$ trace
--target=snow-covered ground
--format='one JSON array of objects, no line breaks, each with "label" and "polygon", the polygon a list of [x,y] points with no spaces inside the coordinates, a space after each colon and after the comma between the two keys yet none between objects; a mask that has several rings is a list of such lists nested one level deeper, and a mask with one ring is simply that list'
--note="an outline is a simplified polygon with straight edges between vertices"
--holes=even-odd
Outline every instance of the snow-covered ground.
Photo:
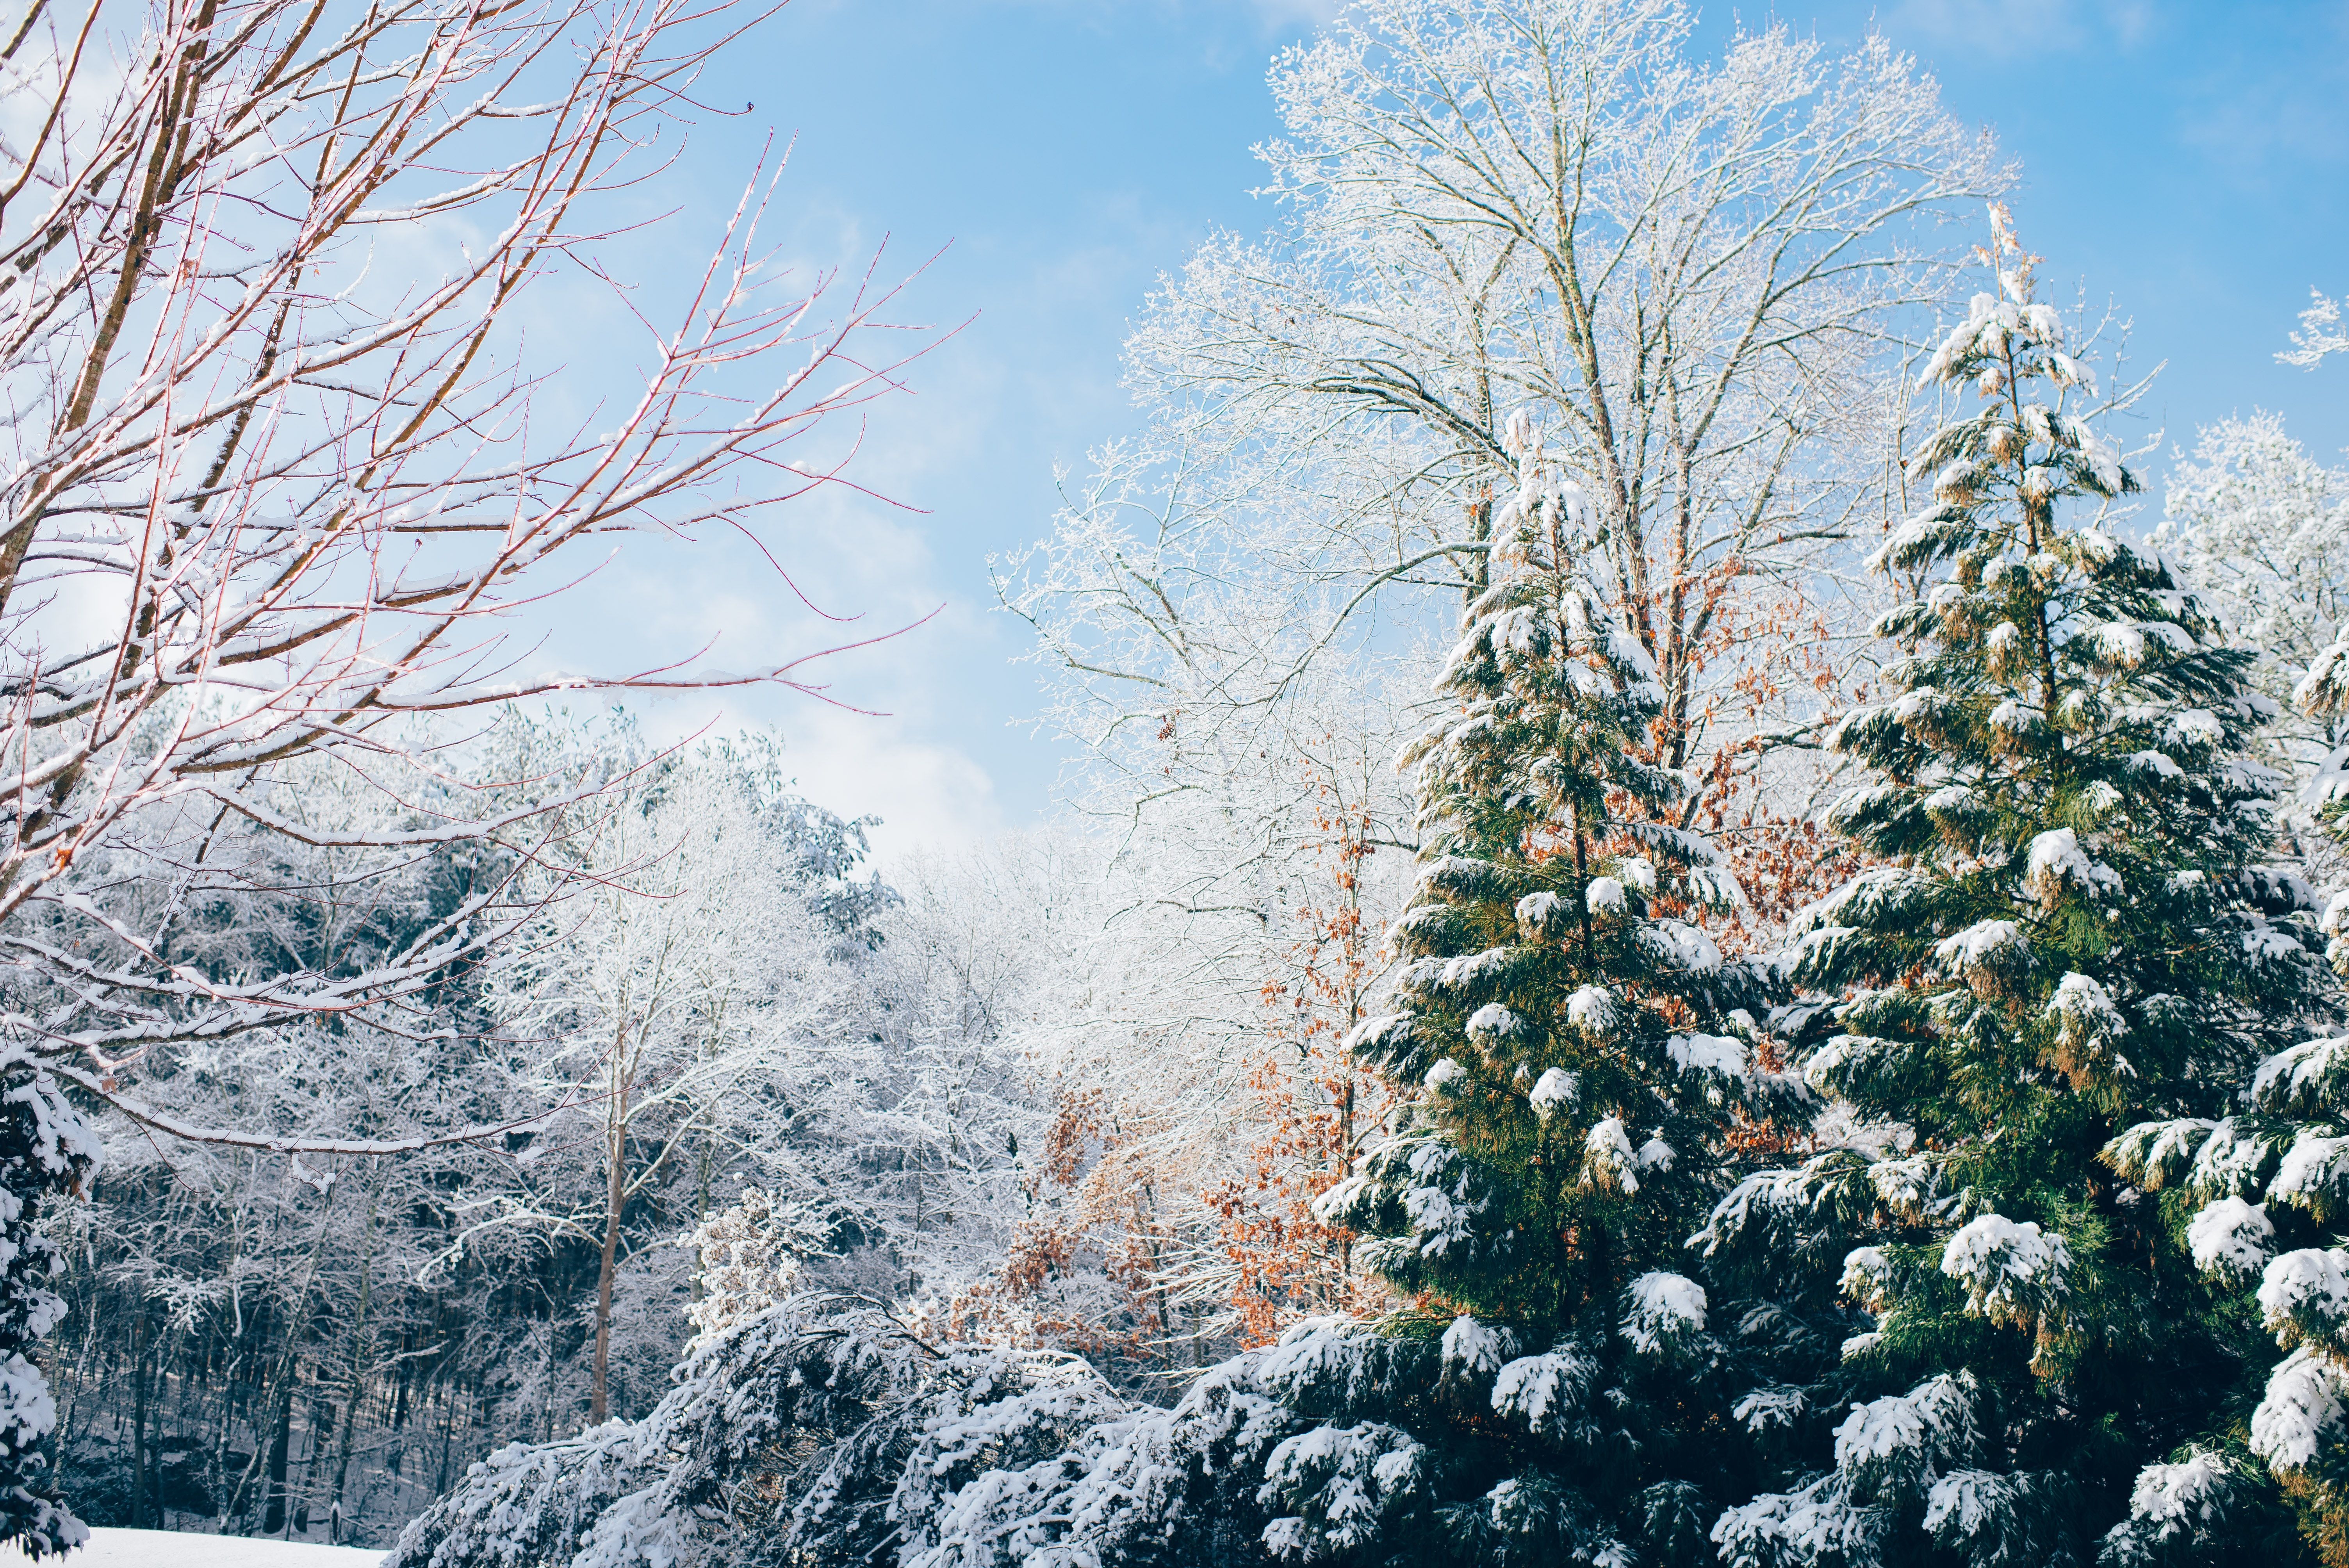
[{"label": "snow-covered ground", "polygon": [[[381,1551],[196,1533],[120,1529],[96,1529],[88,1546],[61,1560],[67,1568],[375,1568],[384,1555]],[[13,1548],[0,1549],[0,1563],[21,1561],[21,1554]]]}]

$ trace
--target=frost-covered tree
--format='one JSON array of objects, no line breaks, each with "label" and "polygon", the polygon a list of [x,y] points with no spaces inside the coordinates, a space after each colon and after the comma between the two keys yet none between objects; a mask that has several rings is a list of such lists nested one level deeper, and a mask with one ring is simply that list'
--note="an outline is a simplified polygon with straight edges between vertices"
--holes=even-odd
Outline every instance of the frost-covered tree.
[{"label": "frost-covered tree", "polygon": [[[580,1235],[599,1249],[588,1420],[605,1418],[615,1286],[632,1245],[627,1214],[648,1188],[684,1177],[707,1190],[720,1141],[730,1168],[741,1143],[770,1143],[778,1161],[799,1152],[755,1130],[773,1102],[823,1098],[829,1076],[792,1070],[818,1048],[840,1006],[845,972],[827,960],[837,935],[803,900],[772,794],[719,758],[649,760],[623,786],[598,796],[560,860],[538,872],[549,892],[543,913],[485,969],[485,1000],[509,1042],[514,1070],[543,1103],[564,1108],[528,1134],[554,1156],[532,1162],[539,1202],[488,1203],[486,1222],[530,1222]],[[628,739],[557,730],[564,747]],[[552,896],[574,881],[589,885],[571,899]],[[845,1220],[851,1190],[834,1200]],[[802,1103],[785,1114],[807,1115],[818,1108]]]},{"label": "frost-covered tree", "polygon": [[[408,1006],[243,1031],[150,1058],[132,1104],[167,1126],[271,1128],[295,1150],[164,1140],[123,1111],[97,1118],[107,1157],[78,1201],[43,1214],[66,1264],[51,1286],[69,1305],[43,1364],[55,1389],[58,1487],[86,1522],[325,1537],[338,1511],[343,1540],[382,1544],[486,1451],[574,1429],[591,1405],[598,1319],[607,1323],[607,1398],[615,1412],[639,1417],[662,1398],[699,1305],[724,1317],[754,1288],[763,1307],[789,1272],[806,1283],[950,1291],[988,1269],[1021,1211],[1017,1154],[1034,1130],[1019,1047],[1000,1023],[1019,992],[997,967],[1019,950],[993,929],[957,940],[957,904],[927,893],[900,904],[861,867],[858,828],[792,794],[778,752],[753,735],[654,758],[611,719],[593,725],[508,723],[461,754],[473,777],[362,779],[315,758],[283,768],[267,803],[324,844],[305,844],[199,810],[141,827],[150,846],[197,837],[202,866],[115,849],[81,857],[67,883],[102,892],[116,916],[149,934],[167,927],[172,961],[212,975],[301,966],[329,975],[367,973],[421,924],[511,871],[498,845],[440,845],[388,866],[371,846],[447,791],[526,789],[575,807],[578,775],[617,760],[626,779],[589,817],[691,797],[706,810],[669,812],[653,845],[683,851],[635,869],[671,879],[635,913],[678,920],[699,1006],[733,984],[726,1053],[759,1068],[673,1119],[647,1110],[636,1130],[688,1134],[657,1171],[638,1139],[606,1314],[599,1310],[605,1182],[597,1104],[565,1103],[575,1079],[547,1069],[548,1035],[500,1029],[484,985],[514,981],[520,963],[460,965]],[[702,1246],[679,1242],[708,1209],[728,1209],[748,1187],[770,1201],[754,1227],[720,1222]],[[757,842],[727,868],[726,897],[698,897],[716,834]],[[611,915],[588,894],[541,927],[574,935]],[[396,1161],[318,1150],[337,1137],[410,1150]],[[843,1191],[859,1224],[853,1240],[836,1226]]]},{"label": "frost-covered tree", "polygon": [[1841,57],[1784,25],[1738,32],[1711,58],[1695,39],[1696,12],[1675,0],[1364,0],[1275,63],[1271,85],[1284,131],[1259,149],[1280,213],[1266,236],[1216,235],[1155,297],[1127,350],[1134,379],[1156,418],[1144,439],[1103,452],[1097,475],[1005,593],[1061,668],[1060,717],[1141,798],[1185,788],[1255,751],[1254,736],[1314,666],[1350,661],[1372,619],[1439,630],[1483,583],[1496,507],[1516,481],[1503,428],[1513,411],[1532,404],[1607,523],[1599,552],[1612,614],[1657,665],[1659,746],[1673,766],[1706,760],[1746,716],[1735,685],[1784,650],[1770,614],[1868,511],[1902,410],[1894,320],[1946,279],[1934,220],[2005,180],[1988,144],[1943,110],[1936,85],[1878,36]]},{"label": "frost-covered tree", "polygon": [[2100,406],[2054,311],[2033,299],[2030,263],[1998,214],[1998,292],[1982,294],[1930,360],[1928,377],[1980,405],[1940,426],[1909,470],[1933,499],[1891,534],[1878,559],[1907,590],[1879,626],[1902,650],[1883,698],[1842,715],[1832,743],[1870,775],[1833,808],[1836,827],[1875,864],[1806,913],[1783,965],[1814,1000],[1784,1021],[1810,1083],[1844,1102],[1855,1136],[1801,1164],[1750,1177],[1719,1206],[1699,1243],[1720,1264],[1838,1286],[1875,1319],[1807,1398],[1805,1452],[1832,1462],[1799,1487],[1743,1503],[1713,1528],[1724,1561],[1735,1565],[2250,1562],[2291,1541],[2282,1512],[2246,1464],[2239,1429],[2258,1348],[2243,1313],[2196,1277],[2128,1149],[2102,1158],[2117,1131],[2150,1116],[2220,1117],[2251,1065],[2290,1042],[2328,999],[2306,884],[2274,867],[2278,774],[2255,755],[2274,705],[2251,685],[2253,655],[2232,645],[2168,565],[2112,531],[2109,507],[2138,483],[2095,427]]},{"label": "frost-covered tree", "polygon": [[2272,735],[2301,787],[2329,764],[2348,736],[2331,712],[2304,713],[2293,702],[2299,685],[2349,624],[2349,475],[2319,462],[2286,433],[2282,418],[2261,411],[2247,418],[2230,418],[2200,430],[2194,452],[2170,473],[2155,544],[2182,566],[2198,593],[2240,645],[2258,655],[2252,678],[2261,691],[2284,707]]},{"label": "frost-covered tree", "polygon": [[2291,334],[2292,348],[2278,353],[2279,361],[2312,369],[2333,353],[2349,353],[2349,328],[2344,327],[2341,302],[2312,287],[2312,303],[2301,315],[2302,327]]},{"label": "frost-covered tree", "polygon": [[1345,1056],[1342,1038],[1362,1016],[1378,943],[1408,881],[1411,832],[1392,758],[1401,736],[1373,747],[1355,707],[1301,705],[1268,758],[1217,791],[1186,790],[1143,831],[1114,836],[1067,830],[1018,839],[905,881],[907,923],[924,926],[941,966],[983,965],[1018,978],[996,995],[997,1024],[1040,1073],[1051,1102],[1046,1125],[1018,1135],[1025,1190],[1018,1235],[982,1286],[950,1304],[963,1329],[1106,1354],[1134,1367],[1194,1367],[1352,1301],[1367,1281],[1348,1266],[1344,1233],[1311,1217],[1311,1200],[1339,1176],[1377,1116],[1379,1094]]}]

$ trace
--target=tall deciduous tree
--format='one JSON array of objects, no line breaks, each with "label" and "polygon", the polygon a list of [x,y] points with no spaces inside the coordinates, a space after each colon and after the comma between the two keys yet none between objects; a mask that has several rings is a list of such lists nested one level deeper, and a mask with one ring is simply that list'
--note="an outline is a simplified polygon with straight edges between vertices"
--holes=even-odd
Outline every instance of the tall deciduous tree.
[{"label": "tall deciduous tree", "polygon": [[[605,1419],[615,1284],[621,1266],[646,1238],[628,1234],[628,1213],[653,1186],[734,1166],[739,1146],[757,1142],[785,1161],[790,1140],[761,1119],[822,1117],[817,1100],[834,1087],[795,1066],[823,1048],[835,1027],[865,1034],[841,1014],[845,974],[828,960],[841,936],[807,906],[776,799],[717,758],[649,765],[626,787],[600,796],[563,846],[577,857],[526,874],[547,882],[546,912],[488,964],[485,994],[531,1098],[564,1109],[533,1132],[557,1156],[533,1172],[539,1202],[495,1204],[484,1222],[526,1222],[580,1236],[599,1251],[587,1419]],[[826,1179],[839,1184],[832,1203],[843,1220],[864,1203],[845,1170],[804,1171],[816,1191],[792,1194],[820,1213]],[[564,885],[584,879],[593,885],[564,898]]]},{"label": "tall deciduous tree", "polygon": [[1671,767],[1712,756],[1733,728],[1734,676],[1770,663],[1769,652],[1723,650],[1754,635],[1829,546],[1861,528],[1904,404],[1891,334],[1899,310],[1940,286],[1928,232],[1953,198],[1981,193],[2004,178],[1987,148],[1942,111],[1934,84],[1878,37],[1839,60],[1781,26],[1738,36],[1716,62],[1692,58],[1692,13],[1671,0],[1366,0],[1276,65],[1271,82],[1287,133],[1261,149],[1283,216],[1265,241],[1216,238],[1156,297],[1128,349],[1134,379],[1159,419],[1147,442],[1117,449],[1008,596],[1063,669],[1062,717],[1143,795],[1195,782],[1242,756],[1305,668],[1355,649],[1371,621],[1419,625],[1485,584],[1496,506],[1516,483],[1503,433],[1511,413],[1530,407],[1590,489],[1613,615],[1657,666],[1656,758]]}]

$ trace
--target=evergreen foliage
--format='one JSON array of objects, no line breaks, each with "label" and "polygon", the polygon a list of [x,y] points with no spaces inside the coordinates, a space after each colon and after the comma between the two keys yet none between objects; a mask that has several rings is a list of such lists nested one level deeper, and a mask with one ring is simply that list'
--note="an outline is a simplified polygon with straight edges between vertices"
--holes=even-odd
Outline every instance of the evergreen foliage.
[{"label": "evergreen foliage", "polygon": [[[1831,820],[1869,867],[1803,916],[1782,964],[1816,1003],[1781,1019],[1811,1084],[1840,1099],[1865,1137],[1744,1182],[1716,1211],[1700,1242],[1725,1267],[1838,1286],[1876,1317],[1810,1397],[1819,1411],[1850,1406],[1833,1431],[1831,1469],[1731,1511],[1713,1532],[1730,1564],[2232,1563],[2292,1555],[2289,1523],[2243,1452],[2254,1373],[2268,1358],[2240,1301],[2203,1282],[2169,1234],[2173,1204],[2148,1195],[2142,1134],[2106,1148],[2132,1121],[2224,1116],[2233,1085],[2330,1004],[2307,886],[2271,864],[2278,778],[2255,754],[2275,705],[2249,684],[2253,656],[2230,645],[2169,566],[2110,531],[2106,507],[2138,484],[2079,407],[2094,395],[2001,211],[1993,209],[1999,293],[1978,294],[1926,375],[1981,406],[1935,432],[1909,469],[1935,499],[1894,532],[1876,558],[1908,591],[1878,627],[1902,648],[1886,699],[1844,714],[1830,742],[1872,775],[1837,803]],[[2097,509],[2085,527],[2064,521],[2074,504]]]},{"label": "evergreen foliage", "polygon": [[[1580,487],[1553,472],[1524,417],[1508,432],[1521,485],[1495,519],[1492,567],[1440,682],[1459,706],[1403,755],[1415,767],[1425,858],[1413,904],[1392,927],[1394,1009],[1355,1031],[1355,1053],[1405,1089],[1405,1122],[1322,1201],[1322,1212],[1368,1235],[1361,1257],[1417,1304],[1390,1331],[1443,1336],[1444,1363],[1493,1370],[1490,1408],[1509,1419],[1402,1421],[1443,1457],[1428,1463],[1438,1532],[1465,1561],[1510,1561],[1537,1538],[1597,1560],[1610,1550],[1672,1559],[1719,1506],[1746,1494],[1728,1411],[1742,1393],[1780,1381],[1776,1362],[1816,1348],[1796,1318],[1718,1300],[1687,1274],[1686,1237],[1724,1187],[1738,1129],[1809,1111],[1812,1097],[1798,1080],[1757,1066],[1752,1037],[1766,976],[1723,955],[1688,915],[1739,896],[1713,845],[1671,823],[1689,788],[1684,774],[1650,762],[1650,726],[1663,704],[1652,662],[1588,575],[1603,529]],[[1317,1540],[1313,1501],[1299,1488],[1299,1537]]]},{"label": "evergreen foliage", "polygon": [[79,1189],[98,1166],[101,1146],[30,1052],[13,1045],[0,1054],[0,1542],[12,1542],[30,1558],[59,1553],[88,1540],[88,1530],[58,1498],[47,1444],[57,1420],[49,1382],[31,1358],[65,1313],[65,1303],[48,1285],[60,1265],[57,1246],[39,1226],[45,1202]]},{"label": "evergreen foliage", "polygon": [[[2268,1057],[2241,1080],[2229,1115],[2155,1119],[2129,1128],[2113,1145],[2109,1159],[2144,1189],[2160,1193],[2183,1250],[2214,1289],[2235,1293],[2240,1311],[2258,1319],[2285,1354],[2269,1371],[2261,1398],[2248,1420],[2248,1447],[2282,1485],[2300,1513],[2303,1532],[2330,1568],[2349,1564],[2349,1251],[2338,1244],[2339,1226],[2349,1212],[2349,1038],[2312,1030],[2310,1037]],[[2298,695],[2313,717],[2337,725],[2344,709],[2333,657],[2320,660]],[[2335,894],[2322,921],[2331,967],[2349,975],[2349,894]],[[2336,838],[2343,837],[2344,818],[2337,798],[2323,813]]]}]

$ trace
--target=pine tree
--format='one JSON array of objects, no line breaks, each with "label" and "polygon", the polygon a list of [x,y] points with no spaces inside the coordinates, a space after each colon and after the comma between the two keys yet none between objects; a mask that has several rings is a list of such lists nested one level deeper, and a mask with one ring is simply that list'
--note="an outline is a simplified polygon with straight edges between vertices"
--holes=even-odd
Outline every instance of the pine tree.
[{"label": "pine tree", "polygon": [[0,1051],[0,1538],[34,1559],[64,1552],[87,1541],[88,1532],[57,1497],[47,1442],[56,1426],[57,1409],[47,1381],[31,1357],[65,1314],[65,1303],[47,1284],[59,1265],[57,1248],[39,1226],[45,1202],[80,1190],[100,1163],[100,1143],[51,1078],[20,1045]]},{"label": "pine tree", "polygon": [[[1646,758],[1662,696],[1645,650],[1586,575],[1601,528],[1581,488],[1554,472],[1524,415],[1509,429],[1521,487],[1495,521],[1489,584],[1472,603],[1440,684],[1458,707],[1412,748],[1425,850],[1413,904],[1392,929],[1393,1010],[1357,1028],[1353,1053],[1403,1090],[1404,1119],[1319,1206],[1366,1237],[1359,1255],[1414,1304],[1389,1326],[1373,1379],[1391,1410],[1372,1426],[1330,1422],[1285,1442],[1270,1461],[1268,1541],[1310,1561],[1357,1548],[1335,1503],[1363,1474],[1407,1474],[1364,1561],[1607,1561],[1610,1552],[1663,1563],[1703,1558],[1703,1526],[1742,1483],[1727,1414],[1739,1388],[1790,1348],[1785,1322],[1717,1303],[1687,1270],[1686,1236],[1723,1189],[1734,1130],[1809,1108],[1800,1082],[1758,1068],[1751,1037],[1764,976],[1723,956],[1690,916],[1738,895],[1714,846],[1670,822],[1689,780]],[[1378,1401],[1351,1397],[1341,1415],[1371,1414]]]},{"label": "pine tree", "polygon": [[1873,775],[1832,808],[1831,821],[1871,866],[1804,915],[1783,965],[1822,1006],[1790,1021],[1812,1086],[1838,1097],[1865,1137],[1741,1184],[1700,1238],[1719,1264],[1835,1282],[1875,1318],[1809,1398],[1822,1428],[1836,1409],[1831,1467],[1795,1491],[1759,1497],[1721,1519],[1713,1535],[1732,1565],[2292,1561],[2290,1523],[2244,1454],[2243,1420],[2264,1350],[2238,1299],[2204,1283],[2168,1233],[2178,1211],[2145,1191],[2142,1151],[2114,1135],[2142,1118],[2220,1115],[2233,1083],[2321,1009],[2326,990],[2304,883],[2270,866],[2278,777],[2255,759],[2260,729],[2277,711],[2249,685],[2252,655],[2231,646],[2167,565],[2111,531],[2109,505],[2138,483],[2076,407],[2094,394],[2001,209],[1992,208],[1999,293],[1977,294],[1926,375],[1979,408],[1940,428],[1909,467],[1934,501],[1894,531],[1877,560],[1909,590],[1878,628],[1899,648],[1886,699],[1843,715],[1831,744]]},{"label": "pine tree", "polygon": [[[2269,1057],[2239,1083],[2225,1114],[2169,1116],[2131,1127],[2113,1146],[2113,1161],[2147,1191],[2159,1191],[2184,1252],[2215,1288],[2236,1291],[2239,1309],[2273,1335],[2279,1351],[2248,1424],[2248,1448],[2282,1485],[2300,1514],[2303,1532],[2330,1568],[2349,1568],[2349,1249],[2338,1244],[2338,1226],[2349,1214],[2349,1038],[2313,1030],[2311,1037]],[[2321,655],[2294,696],[2313,717],[2337,722],[2349,709],[2349,643]],[[2349,976],[2349,892],[2333,898],[2322,921],[2331,967]],[[2349,814],[2337,796],[2322,813],[2335,840],[2349,839]]]}]

